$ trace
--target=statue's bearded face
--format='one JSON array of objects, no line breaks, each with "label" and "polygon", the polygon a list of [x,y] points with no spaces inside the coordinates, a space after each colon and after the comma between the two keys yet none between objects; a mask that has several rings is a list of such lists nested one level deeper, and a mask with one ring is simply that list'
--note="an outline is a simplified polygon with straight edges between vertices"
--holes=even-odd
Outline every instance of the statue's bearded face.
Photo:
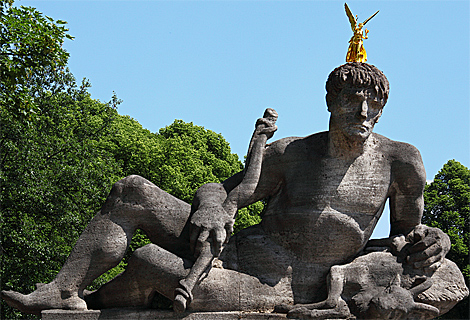
[{"label": "statue's bearded face", "polygon": [[384,104],[382,99],[377,96],[374,89],[356,88],[344,88],[338,96],[336,102],[328,109],[331,113],[331,120],[337,130],[341,131],[345,137],[354,140],[366,140],[372,132],[375,125],[381,115]]}]

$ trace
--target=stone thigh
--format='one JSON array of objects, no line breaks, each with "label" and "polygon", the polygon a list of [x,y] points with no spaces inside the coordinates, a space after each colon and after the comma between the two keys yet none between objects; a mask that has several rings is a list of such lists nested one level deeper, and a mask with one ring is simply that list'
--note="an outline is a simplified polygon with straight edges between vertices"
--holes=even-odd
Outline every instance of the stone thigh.
[{"label": "stone thigh", "polygon": [[232,237],[224,248],[219,258],[214,261],[213,266],[193,292],[194,299],[189,306],[189,310],[196,311],[272,311],[276,305],[285,304],[293,304],[292,277],[292,270],[291,263],[293,258],[288,255],[283,255],[278,246],[270,241],[259,225],[242,230]]},{"label": "stone thigh", "polygon": [[233,236],[225,247],[220,257],[223,263],[223,268],[239,271],[240,273],[250,275],[258,279],[262,283],[274,288],[278,288],[281,283],[289,286],[288,293],[286,290],[283,294],[293,299],[295,303],[308,303],[317,302],[325,299],[327,295],[326,279],[331,265],[323,264],[313,263],[302,257],[298,257],[286,248],[278,244],[263,228],[262,223],[243,230]]},{"label": "stone thigh", "polygon": [[286,254],[282,254],[282,250],[265,235],[261,227],[257,225],[241,231],[231,238],[229,242],[224,248],[219,258],[214,261],[212,269],[193,291],[194,299],[188,309],[196,311],[272,311],[277,304],[292,304],[294,300],[292,289],[292,257]]},{"label": "stone thigh", "polygon": [[128,230],[142,229],[147,235],[153,243],[179,256],[189,259],[194,259],[189,246],[189,226],[188,222],[191,209],[190,205],[180,200],[164,191],[151,182],[146,179],[136,175],[131,175],[117,182],[114,186],[106,202],[101,211],[101,214],[109,216],[109,219]]},{"label": "stone thigh", "polygon": [[290,288],[290,281],[287,277],[282,279],[276,285],[272,286],[266,283],[261,282],[258,278],[247,274],[232,270],[213,267],[208,274],[193,291],[194,298],[188,308],[191,311],[272,311],[276,305],[285,304],[293,304],[292,292]]}]

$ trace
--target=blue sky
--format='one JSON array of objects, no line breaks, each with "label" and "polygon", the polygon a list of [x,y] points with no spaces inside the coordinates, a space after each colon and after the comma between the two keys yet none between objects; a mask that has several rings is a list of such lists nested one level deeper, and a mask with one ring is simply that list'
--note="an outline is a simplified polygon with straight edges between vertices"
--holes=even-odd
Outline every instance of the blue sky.
[{"label": "blue sky", "polygon": [[[278,130],[273,139],[291,136],[303,136],[328,129],[328,115],[325,100],[325,82],[329,73],[344,62],[349,40],[352,34],[344,9],[343,1],[30,1],[16,0],[15,5],[32,6],[51,17],[68,21],[68,27],[75,40],[66,42],[65,47],[70,53],[69,67],[78,80],[89,78],[93,86],[90,91],[93,98],[108,102],[114,91],[123,102],[118,111],[137,120],[146,128],[154,132],[178,119],[193,123],[222,134],[241,159],[245,153],[256,121],[267,107],[273,108],[279,113]],[[375,131],[392,139],[411,143],[420,149],[429,181],[448,160],[455,159],[469,168],[470,144],[470,77],[469,32],[470,1],[458,1],[348,1],[349,8],[363,21],[376,11],[381,10],[366,26],[370,31],[365,44],[369,62],[383,71],[389,80],[391,88],[389,100]],[[379,237],[388,235],[387,212],[379,223],[374,236]]]}]

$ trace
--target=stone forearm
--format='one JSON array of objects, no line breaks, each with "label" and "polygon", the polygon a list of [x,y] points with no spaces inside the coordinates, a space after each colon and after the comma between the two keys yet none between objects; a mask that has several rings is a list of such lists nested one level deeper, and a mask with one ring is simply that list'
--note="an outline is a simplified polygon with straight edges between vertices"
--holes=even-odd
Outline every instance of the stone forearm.
[{"label": "stone forearm", "polygon": [[202,207],[221,206],[225,200],[227,196],[227,192],[223,185],[219,183],[207,183],[199,188],[196,192],[194,197],[193,204],[193,209],[197,209]]}]

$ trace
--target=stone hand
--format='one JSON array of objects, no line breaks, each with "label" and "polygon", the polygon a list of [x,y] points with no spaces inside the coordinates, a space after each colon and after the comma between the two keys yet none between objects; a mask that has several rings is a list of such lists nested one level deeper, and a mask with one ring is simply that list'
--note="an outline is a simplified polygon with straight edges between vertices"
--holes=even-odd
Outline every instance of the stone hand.
[{"label": "stone hand", "polygon": [[434,228],[423,225],[417,225],[407,236],[407,241],[413,244],[408,250],[407,262],[411,264],[416,268],[424,268],[425,271],[435,271],[441,264],[446,255],[450,249],[451,243],[449,237],[441,230],[437,228]]},{"label": "stone hand", "polygon": [[343,319],[350,318],[351,314],[347,305],[345,301],[341,298],[337,299],[328,299],[321,302],[310,304],[304,304],[288,305],[284,304],[275,306],[274,312],[279,313],[287,313],[287,318],[304,319]]},{"label": "stone hand", "polygon": [[391,251],[393,255],[398,256],[407,243],[404,235],[398,234],[400,235],[394,235],[387,238],[377,239],[372,239],[368,241],[364,250],[366,253],[373,252],[381,252],[385,250]]},{"label": "stone hand", "polygon": [[190,242],[191,248],[196,257],[199,256],[205,241],[211,240],[213,245],[214,254],[218,256],[224,243],[228,242],[230,236],[233,231],[233,227],[235,220],[222,206],[221,204],[212,204],[210,205],[201,205],[194,213],[190,221]]},{"label": "stone hand", "polygon": [[265,117],[261,118],[258,119],[255,126],[256,127],[255,134],[259,135],[264,134],[267,136],[267,139],[270,139],[273,135],[276,130],[277,132],[277,126],[275,125],[277,118],[277,114],[275,110],[271,109],[267,109],[266,112]]}]

